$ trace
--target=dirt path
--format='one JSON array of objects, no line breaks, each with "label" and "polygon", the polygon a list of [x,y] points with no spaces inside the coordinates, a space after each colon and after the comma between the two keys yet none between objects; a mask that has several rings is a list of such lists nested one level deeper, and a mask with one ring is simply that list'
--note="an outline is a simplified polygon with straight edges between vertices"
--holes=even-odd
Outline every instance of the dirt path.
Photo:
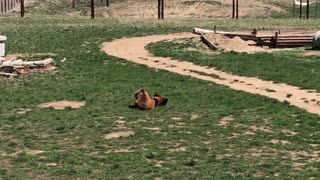
[{"label": "dirt path", "polygon": [[[128,60],[137,63],[147,65],[148,67],[165,70],[183,75],[188,75],[203,80],[214,82],[214,83],[227,86],[233,89],[266,96],[281,101],[288,101],[290,104],[306,110],[306,111],[320,115],[320,93],[315,93],[314,90],[302,90],[298,87],[280,83],[274,83],[270,81],[265,81],[255,77],[249,77],[239,76],[227,73],[208,67],[196,65],[190,62],[180,61],[168,58],[156,57],[147,51],[145,48],[146,44],[163,40],[181,38],[195,37],[197,36],[190,33],[178,33],[180,34],[159,35],[155,35],[143,37],[139,37],[118,39],[111,42],[104,42],[102,48],[107,54]],[[218,75],[220,78],[216,78],[210,75]]]}]

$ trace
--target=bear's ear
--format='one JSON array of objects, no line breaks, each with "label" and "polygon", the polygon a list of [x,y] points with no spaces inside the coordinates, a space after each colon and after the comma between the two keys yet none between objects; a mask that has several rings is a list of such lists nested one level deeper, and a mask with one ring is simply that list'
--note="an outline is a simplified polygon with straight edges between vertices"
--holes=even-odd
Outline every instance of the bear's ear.
[{"label": "bear's ear", "polygon": [[154,96],[158,97],[161,96],[157,93],[155,93]]}]

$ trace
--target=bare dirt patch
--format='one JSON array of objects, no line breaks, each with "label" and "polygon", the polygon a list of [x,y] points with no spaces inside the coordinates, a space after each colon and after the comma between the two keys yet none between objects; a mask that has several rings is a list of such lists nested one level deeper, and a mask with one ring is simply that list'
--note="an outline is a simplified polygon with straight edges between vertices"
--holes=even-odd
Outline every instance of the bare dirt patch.
[{"label": "bare dirt patch", "polygon": [[112,149],[114,150],[110,150],[106,151],[107,154],[112,153],[127,153],[134,152],[134,151],[127,149]]},{"label": "bare dirt patch", "polygon": [[306,51],[302,54],[305,56],[320,56],[320,51]]},{"label": "bare dirt patch", "polygon": [[200,115],[194,114],[192,114],[190,119],[192,120],[196,120],[196,119],[200,118]]},{"label": "bare dirt patch", "polygon": [[229,126],[227,125],[235,119],[231,116],[227,116],[222,118],[221,118],[218,125],[221,126]]},{"label": "bare dirt patch", "polygon": [[124,137],[128,137],[134,135],[134,132],[132,131],[118,131],[120,132],[115,132],[107,134],[103,137],[106,139],[110,139]]},{"label": "bare dirt patch", "polygon": [[160,133],[161,129],[160,127],[143,127],[143,129],[149,130],[154,132],[155,133]]},{"label": "bare dirt patch", "polygon": [[297,132],[291,131],[286,129],[282,129],[284,130],[280,131],[288,136],[294,136],[298,134]]},{"label": "bare dirt patch", "polygon": [[[254,94],[258,94],[264,96],[275,99],[281,102],[287,102],[306,111],[320,115],[320,104],[316,104],[320,101],[320,93],[316,93],[311,90],[306,90],[299,87],[289,85],[282,83],[276,83],[269,81],[262,80],[256,77],[248,77],[235,75],[220,71],[214,68],[208,68],[210,67],[196,65],[190,62],[175,60],[171,58],[156,57],[148,52],[145,48],[149,43],[173,39],[198,37],[199,36],[189,33],[176,33],[178,34],[160,35],[155,35],[143,37],[124,38],[104,43],[103,44],[102,50],[111,55],[137,63],[146,65],[151,68],[161,69],[183,75],[190,76],[203,80],[213,82],[217,84],[224,85],[236,90],[239,90]],[[214,74],[220,77],[219,79],[208,75]],[[291,98],[287,98],[287,94],[292,94]],[[309,103],[305,103],[304,100],[309,100]],[[265,90],[267,89],[272,89],[272,92]],[[236,78],[237,82],[234,81]]]},{"label": "bare dirt patch", "polygon": [[38,150],[25,149],[23,150],[18,150],[15,152],[11,154],[2,153],[1,155],[3,156],[7,156],[16,157],[20,154],[24,152],[29,155],[37,155],[45,152],[46,151]]},{"label": "bare dirt patch", "polygon": [[181,151],[186,151],[187,148],[185,147],[180,147],[176,149],[172,149],[168,151],[174,152]]},{"label": "bare dirt patch", "polygon": [[32,109],[25,108],[21,108],[17,110],[17,113],[20,114],[24,114],[32,110]]},{"label": "bare dirt patch", "polygon": [[178,121],[182,119],[181,117],[171,117],[171,121],[172,120]]},{"label": "bare dirt patch", "polygon": [[291,142],[283,140],[272,139],[271,142],[271,143],[275,144],[279,144],[286,145],[291,144]]},{"label": "bare dirt patch", "polygon": [[80,101],[70,101],[65,100],[61,101],[55,101],[51,102],[43,103],[39,105],[38,106],[38,107],[43,108],[47,108],[51,107],[57,110],[62,110],[66,108],[67,107],[69,107],[75,109],[79,108],[83,106],[85,106],[86,102]]},{"label": "bare dirt patch", "polygon": [[157,161],[155,166],[158,167],[162,168],[163,166],[161,165],[165,162],[163,161]]}]

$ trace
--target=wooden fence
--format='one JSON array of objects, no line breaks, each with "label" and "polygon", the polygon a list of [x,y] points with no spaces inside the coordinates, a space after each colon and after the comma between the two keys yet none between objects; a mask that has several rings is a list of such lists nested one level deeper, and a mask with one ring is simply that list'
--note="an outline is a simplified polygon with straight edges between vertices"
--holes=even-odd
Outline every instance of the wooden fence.
[{"label": "wooden fence", "polygon": [[0,14],[9,12],[18,6],[20,6],[21,0],[0,0]]}]

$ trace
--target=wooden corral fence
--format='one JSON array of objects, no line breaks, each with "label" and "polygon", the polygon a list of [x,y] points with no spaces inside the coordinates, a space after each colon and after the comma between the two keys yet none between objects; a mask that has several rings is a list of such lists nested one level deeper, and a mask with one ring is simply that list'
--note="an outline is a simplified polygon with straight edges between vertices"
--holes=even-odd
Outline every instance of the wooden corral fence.
[{"label": "wooden corral fence", "polygon": [[0,0],[0,14],[6,13],[9,12],[14,9],[18,6],[20,6],[21,0]]}]

